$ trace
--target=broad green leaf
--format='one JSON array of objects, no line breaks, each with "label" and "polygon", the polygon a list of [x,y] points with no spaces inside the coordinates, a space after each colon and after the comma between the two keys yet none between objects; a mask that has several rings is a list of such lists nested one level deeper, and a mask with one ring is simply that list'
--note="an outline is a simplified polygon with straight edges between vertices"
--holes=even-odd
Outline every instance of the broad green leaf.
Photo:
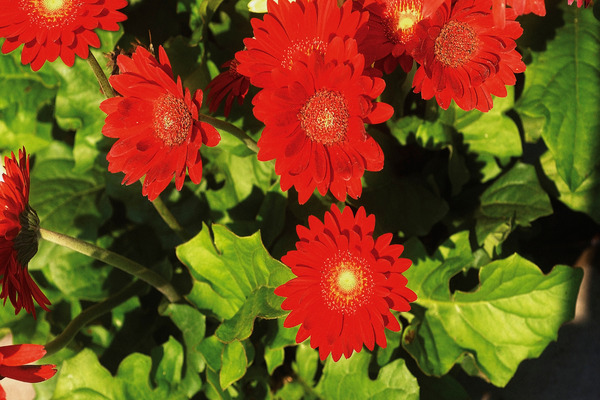
[{"label": "broad green leaf", "polygon": [[190,241],[177,247],[177,256],[189,269],[194,281],[192,290],[188,297],[190,301],[200,309],[209,309],[225,321],[217,331],[217,336],[222,340],[228,342],[238,339],[243,340],[251,334],[254,320],[257,316],[264,318],[277,318],[286,314],[279,308],[283,299],[273,293],[274,288],[288,281],[293,276],[289,268],[270,257],[261,242],[259,233],[246,237],[238,237],[221,225],[213,225],[214,245],[207,226],[203,225],[202,231]]},{"label": "broad green leaf", "polygon": [[[156,371],[159,375],[159,387],[153,388],[150,379],[152,368],[152,361],[149,356],[138,353],[133,353],[127,356],[118,367],[117,373],[114,377],[100,364],[96,355],[90,349],[85,349],[74,357],[64,361],[58,373],[53,399],[62,400],[94,400],[98,399],[113,400],[161,400],[165,399],[174,400],[184,400],[190,397],[175,388],[180,380],[177,365],[181,364],[182,356],[173,345],[176,341],[170,340],[162,348],[167,350]],[[163,380],[169,378],[169,383]]]},{"label": "broad green leaf", "polygon": [[556,31],[556,37],[548,43],[546,51],[534,57],[534,62],[525,70],[526,87],[518,108],[519,112],[528,118],[545,118],[546,122],[542,133],[542,137],[555,158],[558,174],[572,191],[576,190],[592,172],[600,160],[600,121],[593,110],[600,110],[600,95],[598,91],[600,84],[600,24],[589,10],[568,6],[564,1],[561,6],[565,25]]},{"label": "broad green leaf", "polygon": [[368,369],[371,356],[367,351],[354,354],[350,359],[341,359],[337,363],[328,358],[323,371],[323,375],[316,389],[323,397],[329,400],[381,400],[394,399],[419,400],[419,387],[416,379],[408,370],[403,359],[398,359],[380,369],[378,376],[374,381],[369,378]]},{"label": "broad green leaf", "polygon": [[476,225],[476,232],[479,245],[485,244],[486,249],[490,255],[494,246],[505,239],[515,225],[527,227],[533,221],[540,217],[552,214],[552,208],[548,195],[541,187],[537,177],[535,169],[532,165],[517,163],[511,170],[504,174],[482,193],[480,207]]},{"label": "broad green leaf", "polygon": [[152,359],[158,361],[158,363],[154,376],[159,389],[162,389],[166,392],[171,391],[177,387],[180,383],[183,363],[183,349],[180,343],[172,337],[169,337],[168,341],[161,346],[153,349]]},{"label": "broad green leaf", "polygon": [[53,398],[57,400],[79,400],[88,399],[92,400],[101,399],[115,399],[118,392],[118,388],[114,383],[113,378],[109,372],[99,363],[96,355],[90,349],[84,349],[74,357],[64,361],[56,377],[57,382]]},{"label": "broad green leaf", "polygon": [[222,366],[219,377],[220,386],[224,390],[233,383],[240,379],[246,373],[246,369],[248,365],[248,362],[244,345],[236,340],[225,345],[222,356]]},{"label": "broad green leaf", "polygon": [[204,340],[206,328],[205,316],[196,309],[184,304],[169,304],[162,314],[170,317],[182,333],[185,346],[185,374],[181,386],[188,388],[186,394],[190,397],[200,389],[201,385],[199,378],[199,373],[204,370],[205,362],[198,350],[200,343]]},{"label": "broad green leaf", "polygon": [[441,121],[452,126],[463,135],[464,144],[468,152],[476,155],[476,161],[482,163],[483,167],[481,171],[484,182],[498,175],[501,171],[498,164],[505,165],[509,162],[511,158],[521,156],[522,152],[522,146],[518,128],[514,121],[509,117],[505,113],[514,106],[514,90],[509,87],[507,98],[494,98],[494,106],[487,114],[476,111],[465,112],[454,104],[446,111],[442,112]]},{"label": "broad green leaf", "polygon": [[446,374],[457,361],[471,374],[477,374],[498,386],[504,386],[514,374],[521,361],[538,356],[552,340],[556,339],[559,327],[573,317],[576,298],[582,275],[582,270],[557,265],[549,275],[544,275],[537,266],[515,254],[505,259],[492,262],[479,269],[480,286],[472,292],[450,292],[449,279],[461,270],[468,268],[475,260],[470,250],[467,233],[463,232],[453,236],[439,248],[432,257],[428,257],[423,246],[417,239],[405,243],[406,254],[415,264],[403,274],[408,278],[408,285],[420,296],[412,310],[416,316],[404,333],[403,346],[415,359],[425,374],[440,376]]},{"label": "broad green leaf", "polygon": [[219,371],[221,368],[221,357],[225,344],[219,340],[216,336],[213,335],[205,338],[198,346],[198,351],[200,352],[209,368],[213,371]]},{"label": "broad green leaf", "polygon": [[307,383],[312,386],[319,366],[319,354],[317,350],[311,348],[309,344],[305,341],[297,346],[296,357],[295,363],[293,361],[292,367],[299,377]]},{"label": "broad green leaf", "polygon": [[598,223],[600,223],[600,194],[600,167],[596,167],[593,172],[575,191],[571,191],[568,186],[559,175],[556,167],[556,163],[550,152],[546,152],[541,158],[541,164],[546,175],[553,181],[556,186],[558,198],[561,201],[573,210],[584,212],[594,219]]},{"label": "broad green leaf", "polygon": [[[106,116],[100,109],[99,105],[105,98],[101,91],[97,80],[86,60],[76,57],[74,65],[70,68],[60,61],[50,64],[60,78],[61,82],[56,99],[55,117],[58,124],[62,129],[76,131],[73,151],[76,164],[78,169],[83,171],[91,168],[95,162],[97,158],[104,158],[98,149],[98,143],[103,137],[101,132]],[[103,52],[111,52],[124,31],[112,32],[97,30],[102,44],[100,50],[93,49],[92,52],[100,65],[104,68],[105,74],[110,75],[110,69],[106,68],[106,59]]]},{"label": "broad green leaf", "polygon": [[[295,346],[296,342],[295,338],[298,330],[297,328],[286,328],[283,326],[284,318],[279,318],[275,321],[269,321],[268,330],[268,335],[264,338],[265,346],[265,360],[269,374],[272,374],[277,367],[283,364],[284,358],[284,347]],[[274,331],[274,335],[270,334]]]}]

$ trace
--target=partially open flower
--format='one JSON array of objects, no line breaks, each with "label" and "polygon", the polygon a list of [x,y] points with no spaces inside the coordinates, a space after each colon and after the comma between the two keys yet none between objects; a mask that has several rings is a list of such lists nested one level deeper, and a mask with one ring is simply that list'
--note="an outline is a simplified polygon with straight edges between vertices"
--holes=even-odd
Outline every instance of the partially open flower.
[{"label": "partially open flower", "polygon": [[209,112],[214,113],[218,108],[220,103],[225,99],[225,105],[224,114],[227,118],[229,114],[234,100],[238,99],[238,104],[242,104],[248,92],[250,84],[249,79],[238,72],[236,67],[240,64],[236,59],[232,59],[223,64],[220,68],[227,68],[210,82],[206,89],[208,92]]},{"label": "partially open flower", "polygon": [[410,311],[410,302],[416,301],[417,295],[406,287],[407,279],[401,274],[413,264],[409,259],[400,258],[404,246],[390,244],[393,235],[388,233],[377,238],[373,237],[376,216],[367,214],[361,206],[355,216],[348,206],[341,213],[336,205],[332,205],[331,212],[326,212],[323,223],[312,215],[309,219],[309,227],[297,226],[298,240],[295,250],[290,251],[282,258],[282,262],[289,266],[296,277],[276,289],[276,294],[285,298],[281,308],[291,311],[284,323],[285,328],[300,325],[296,340],[298,344],[311,336],[311,348],[319,348],[320,359],[324,360],[331,352],[334,361],[338,361],[342,354],[347,358],[355,351],[361,351],[363,344],[372,351],[375,343],[381,347],[387,347],[385,328],[395,331],[401,330],[399,322],[389,310]]},{"label": "partially open flower", "polygon": [[29,159],[24,149],[19,151],[19,160],[12,154],[10,158],[6,156],[4,166],[5,170],[0,183],[0,209],[2,213],[0,220],[0,273],[2,285],[0,296],[5,302],[9,298],[15,309],[15,315],[23,308],[35,317],[34,299],[43,309],[48,310],[49,301],[33,280],[28,271],[28,263],[38,250],[39,226],[39,220],[36,213],[29,205],[29,188],[30,184],[29,169]]}]

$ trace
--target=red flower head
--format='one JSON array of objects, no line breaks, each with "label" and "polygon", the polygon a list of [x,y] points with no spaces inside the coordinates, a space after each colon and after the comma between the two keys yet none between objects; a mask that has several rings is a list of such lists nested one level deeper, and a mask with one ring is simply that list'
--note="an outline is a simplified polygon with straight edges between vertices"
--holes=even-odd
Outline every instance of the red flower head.
[{"label": "red flower head", "polygon": [[522,15],[532,13],[543,17],[546,13],[544,0],[493,0],[493,9],[494,23],[496,27],[504,28],[506,21],[506,17],[505,8],[507,5],[512,7],[516,15]]},{"label": "red flower head", "polygon": [[245,39],[244,43],[247,49],[236,54],[236,58],[240,63],[237,68],[238,72],[250,78],[252,84],[263,89],[272,85],[271,75],[274,70],[281,69],[290,70],[295,62],[315,53],[323,56],[328,44],[334,37],[349,38],[355,38],[360,42],[367,32],[366,23],[368,19],[368,13],[352,12],[352,2],[346,1],[340,9],[336,0],[300,0],[296,1],[280,0],[277,4],[272,0],[267,0],[268,11],[263,20],[255,19],[251,21],[254,32],[254,37]]},{"label": "red flower head", "polygon": [[416,33],[422,41],[412,54],[420,65],[414,77],[413,83],[414,91],[421,94],[424,99],[429,99],[435,96],[438,104],[446,110],[453,98],[459,107],[467,111],[475,108],[485,112],[493,107],[492,95],[503,97],[507,96],[506,85],[514,85],[516,81],[514,74],[526,70],[520,54],[515,50],[516,46],[515,40],[523,33],[519,23],[514,21],[516,16],[512,9],[507,9],[507,20],[504,29],[494,26],[491,10],[491,0],[458,0],[451,5],[450,0],[446,0],[434,15],[417,26]]},{"label": "red flower head", "polygon": [[[38,360],[43,357],[46,353],[44,346],[31,344],[22,344],[18,345],[0,346],[0,379],[8,378],[30,383],[36,383],[44,381],[53,377],[56,372],[55,365],[24,365]],[[0,400],[5,399],[5,393],[0,385]]]},{"label": "red flower head", "polygon": [[1,51],[6,54],[24,44],[21,56],[22,64],[31,64],[31,68],[35,71],[39,70],[47,60],[51,62],[60,57],[66,65],[72,66],[76,55],[84,59],[89,56],[89,46],[100,48],[100,41],[94,30],[98,28],[109,31],[116,31],[120,28],[117,23],[125,20],[126,16],[117,10],[127,6],[127,0],[0,0],[0,37],[6,37]]},{"label": "red flower head", "polygon": [[[578,8],[582,8],[580,7],[585,4],[586,9],[590,4],[591,4],[592,0],[577,0],[577,2],[576,4]],[[568,0],[568,5],[573,5],[571,4],[575,1],[573,0]]]},{"label": "red flower head", "polygon": [[110,77],[110,84],[124,97],[113,97],[102,102],[100,107],[107,115],[102,132],[105,136],[119,139],[112,147],[107,156],[110,172],[125,172],[123,183],[128,184],[135,182],[145,175],[142,193],[152,201],[166,188],[174,176],[177,190],[182,188],[187,170],[192,181],[196,184],[200,182],[202,175],[202,162],[199,150],[202,145],[215,146],[220,142],[220,135],[213,126],[198,120],[203,94],[201,90],[197,90],[192,98],[188,89],[183,89],[180,77],[175,83],[169,59],[161,45],[159,49],[159,61],[143,47],[137,47],[131,58],[120,54],[116,60],[121,73]]},{"label": "red flower head", "polygon": [[355,7],[362,11],[368,11],[370,15],[368,23],[369,30],[366,38],[359,43],[359,51],[365,55],[367,66],[373,61],[377,61],[377,67],[387,73],[391,73],[399,63],[405,72],[412,70],[413,59],[407,50],[407,45],[414,37],[415,26],[422,20],[429,17],[441,4],[444,0],[359,0],[354,2]]},{"label": "red flower head", "polygon": [[417,299],[416,294],[406,287],[407,279],[401,274],[413,264],[409,259],[399,258],[404,246],[390,244],[393,235],[389,233],[374,239],[375,215],[366,215],[364,208],[360,207],[355,216],[348,206],[341,213],[336,205],[332,205],[331,212],[326,212],[323,223],[314,216],[309,217],[309,228],[297,226],[298,240],[295,250],[290,251],[281,259],[297,277],[277,288],[274,293],[287,299],[283,301],[282,308],[291,311],[284,323],[285,328],[301,324],[295,341],[299,343],[311,336],[311,348],[319,348],[320,357],[323,361],[331,352],[334,361],[338,361],[342,354],[348,359],[353,351],[360,352],[364,343],[372,351],[376,342],[381,348],[386,346],[385,328],[395,331],[400,331],[400,325],[390,310],[410,311],[410,303]]},{"label": "red flower head", "polygon": [[275,172],[282,177],[280,182],[282,190],[288,190],[293,184],[298,192],[299,203],[305,203],[317,187],[322,196],[329,190],[339,200],[343,202],[347,194],[354,198],[360,197],[362,191],[361,178],[365,170],[378,171],[383,167],[383,152],[373,138],[366,133],[363,123],[382,123],[393,114],[392,106],[372,101],[381,94],[386,84],[382,79],[363,74],[364,57],[357,52],[356,41],[350,38],[344,42],[338,37],[331,42],[323,57],[315,55],[308,58],[307,63],[296,62],[291,69],[272,73],[276,88],[264,89],[253,98],[255,117],[266,124],[258,144],[259,148],[258,159],[264,161],[275,159]]},{"label": "red flower head", "polygon": [[250,83],[248,78],[237,72],[237,67],[240,63],[235,59],[227,61],[220,68],[228,68],[221,73],[210,82],[206,89],[208,92],[209,112],[213,113],[217,110],[220,103],[226,98],[224,114],[226,117],[229,115],[234,99],[237,98],[240,105],[242,104],[248,92]]},{"label": "red flower head", "polygon": [[30,183],[29,170],[29,159],[24,149],[19,151],[19,160],[12,154],[12,158],[6,157],[4,164],[5,172],[0,183],[0,210],[3,210],[0,222],[0,274],[2,281],[2,288],[0,296],[5,302],[9,298],[15,309],[15,315],[23,308],[35,317],[34,299],[43,309],[48,311],[49,301],[30,276],[28,270],[28,263],[38,250],[39,220],[36,213],[29,205],[29,187]]}]

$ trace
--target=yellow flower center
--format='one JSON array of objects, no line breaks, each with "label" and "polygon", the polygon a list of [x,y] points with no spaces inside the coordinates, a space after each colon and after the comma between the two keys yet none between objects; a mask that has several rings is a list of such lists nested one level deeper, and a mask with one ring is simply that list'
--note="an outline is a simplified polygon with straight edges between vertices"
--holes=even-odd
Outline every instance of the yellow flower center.
[{"label": "yellow flower center", "polygon": [[65,0],[42,0],[42,5],[50,12],[59,10],[60,9],[64,6]]},{"label": "yellow flower center", "polygon": [[301,127],[310,139],[324,145],[331,145],[343,141],[346,136],[349,114],[344,95],[337,91],[325,89],[321,89],[310,97],[299,112],[298,117]]},{"label": "yellow flower center", "polygon": [[86,3],[74,0],[17,0],[21,9],[26,12],[29,17],[32,24],[45,29],[61,28],[66,26],[75,21],[79,11]]},{"label": "yellow flower center", "polygon": [[422,20],[422,0],[392,0],[387,3],[385,12],[383,16],[384,22],[384,27],[387,38],[392,42],[396,44],[405,44],[413,37],[416,24]]},{"label": "yellow flower center", "polygon": [[443,26],[438,36],[435,41],[434,52],[436,59],[447,67],[455,68],[463,65],[469,61],[474,53],[479,49],[479,39],[474,29],[467,23],[451,20]]},{"label": "yellow flower center", "polygon": [[192,123],[192,117],[188,108],[183,99],[177,98],[168,93],[163,95],[154,101],[154,117],[153,126],[156,137],[162,140],[165,146],[171,147],[181,145],[187,139]]},{"label": "yellow flower center", "polygon": [[373,292],[374,283],[370,267],[366,260],[354,256],[347,251],[338,253],[337,255],[325,261],[320,283],[321,289],[326,305],[332,310],[338,311],[347,314],[354,314],[358,308],[369,301]]}]

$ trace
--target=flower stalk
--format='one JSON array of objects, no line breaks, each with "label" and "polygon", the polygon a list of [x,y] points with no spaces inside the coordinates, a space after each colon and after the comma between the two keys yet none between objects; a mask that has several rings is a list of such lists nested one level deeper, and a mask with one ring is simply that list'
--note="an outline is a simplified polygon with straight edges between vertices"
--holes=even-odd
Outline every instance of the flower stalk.
[{"label": "flower stalk", "polygon": [[117,268],[138,278],[152,286],[164,295],[172,303],[181,301],[182,297],[172,285],[157,273],[125,257],[118,254],[83,241],[63,234],[40,228],[40,232],[41,238],[91,257]]},{"label": "flower stalk", "polygon": [[136,295],[141,294],[146,287],[142,282],[138,281],[128,285],[115,294],[100,302],[89,307],[83,311],[69,323],[63,332],[45,345],[46,356],[57,352],[68,345],[79,331],[85,326],[116,307],[130,298]]},{"label": "flower stalk", "polygon": [[116,97],[116,95],[105,74],[102,68],[99,64],[91,50],[88,57],[87,61],[95,75],[97,79],[102,91],[106,98]]},{"label": "flower stalk", "polygon": [[177,220],[159,196],[155,200],[151,201],[152,204],[160,216],[163,220],[179,237],[184,242],[190,239],[190,236],[185,229],[181,226]]}]

